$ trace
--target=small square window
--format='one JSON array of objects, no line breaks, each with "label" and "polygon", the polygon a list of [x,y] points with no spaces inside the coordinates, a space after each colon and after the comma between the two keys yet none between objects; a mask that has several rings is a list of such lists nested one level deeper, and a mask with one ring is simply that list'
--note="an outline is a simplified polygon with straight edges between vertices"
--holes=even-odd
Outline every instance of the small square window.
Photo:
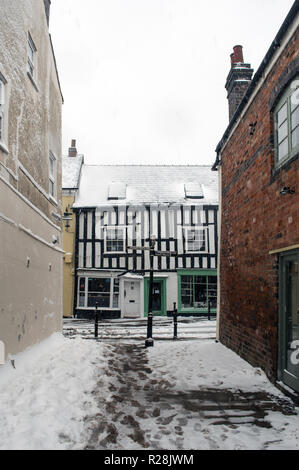
[{"label": "small square window", "polygon": [[185,231],[185,246],[186,252],[191,253],[206,253],[208,250],[208,240],[207,233],[208,227],[203,227],[205,228],[186,228]]},{"label": "small square window", "polygon": [[110,228],[106,228],[105,235],[105,252],[110,253],[116,253],[125,252],[125,228],[112,227]]}]

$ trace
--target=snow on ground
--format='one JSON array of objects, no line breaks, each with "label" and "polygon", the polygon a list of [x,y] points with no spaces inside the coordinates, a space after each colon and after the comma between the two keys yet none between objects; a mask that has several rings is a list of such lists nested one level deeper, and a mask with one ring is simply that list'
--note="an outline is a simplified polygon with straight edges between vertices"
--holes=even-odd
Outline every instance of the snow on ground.
[{"label": "snow on ground", "polygon": [[[197,410],[197,413],[188,413],[188,423],[184,428],[184,436],[183,449],[222,449],[226,450],[265,449],[280,449],[299,450],[299,425],[298,408],[292,412],[292,403],[275,386],[270,383],[264,373],[258,368],[254,368],[233,352],[221,344],[210,341],[200,342],[158,343],[148,351],[149,366],[163,374],[164,379],[172,384],[172,398],[179,397],[182,391],[186,401],[190,400],[187,408]],[[176,411],[180,411],[180,417],[184,415],[183,407],[178,406]],[[200,406],[195,406],[200,400]]]},{"label": "snow on ground", "polygon": [[15,369],[8,363],[0,368],[0,449],[55,449],[82,448],[86,438],[83,418],[89,414],[96,412],[96,405],[91,393],[95,386],[97,371],[94,366],[100,367],[104,366],[101,356],[103,346],[92,341],[87,341],[78,337],[72,340],[64,338],[62,334],[57,333],[41,343],[30,348],[15,357]]},{"label": "snow on ground", "polygon": [[270,383],[262,371],[252,367],[233,352],[206,336],[205,331],[209,330],[209,335],[213,336],[214,322],[199,321],[180,322],[178,328],[180,340],[173,341],[171,335],[171,322],[154,320],[154,347],[145,349],[146,322],[100,322],[99,333],[103,338],[96,342],[92,337],[93,323],[70,321],[65,322],[66,337],[58,334],[16,356],[15,369],[8,363],[0,368],[0,449],[96,449],[117,450],[161,449],[165,450],[212,449],[299,449],[299,427],[298,408],[294,409],[292,403]]}]

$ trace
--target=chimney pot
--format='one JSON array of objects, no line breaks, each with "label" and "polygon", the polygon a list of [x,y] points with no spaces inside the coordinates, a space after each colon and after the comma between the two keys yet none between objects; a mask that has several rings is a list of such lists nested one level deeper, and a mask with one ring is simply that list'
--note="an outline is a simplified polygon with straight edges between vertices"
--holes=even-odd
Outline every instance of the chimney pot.
[{"label": "chimney pot", "polygon": [[234,63],[244,63],[243,55],[243,51],[241,50],[244,48],[240,45],[238,45],[233,48],[234,52]]},{"label": "chimney pot", "polygon": [[76,141],[77,140],[72,139],[71,142],[71,148],[70,146],[68,156],[71,157],[75,157],[77,156]]}]

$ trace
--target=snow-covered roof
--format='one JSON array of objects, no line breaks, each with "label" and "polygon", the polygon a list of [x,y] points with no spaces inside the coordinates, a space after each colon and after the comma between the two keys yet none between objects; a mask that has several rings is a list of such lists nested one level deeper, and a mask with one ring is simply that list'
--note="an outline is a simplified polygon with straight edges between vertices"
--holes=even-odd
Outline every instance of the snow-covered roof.
[{"label": "snow-covered roof", "polygon": [[79,180],[81,167],[84,161],[84,155],[79,155],[75,157],[63,156],[62,159],[62,189],[77,189],[79,185]]},{"label": "snow-covered roof", "polygon": [[[75,198],[74,208],[88,207],[98,207],[104,205],[109,205],[168,203],[193,204],[197,203],[206,204],[218,204],[218,175],[211,171],[211,166],[188,165],[84,165],[82,167],[79,189]],[[125,199],[108,200],[109,188],[113,183],[125,185],[126,189]],[[188,182],[197,185],[201,185],[202,191],[201,197],[197,199],[192,198],[188,199],[185,194],[185,186]]]}]

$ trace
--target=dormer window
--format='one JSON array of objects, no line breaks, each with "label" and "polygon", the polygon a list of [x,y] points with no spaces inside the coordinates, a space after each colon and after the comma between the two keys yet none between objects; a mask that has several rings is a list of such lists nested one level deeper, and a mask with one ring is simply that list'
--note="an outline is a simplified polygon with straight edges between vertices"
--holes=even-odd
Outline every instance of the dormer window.
[{"label": "dormer window", "polygon": [[201,184],[196,182],[189,182],[184,185],[185,193],[185,197],[189,199],[200,199],[204,198],[203,189]]},{"label": "dormer window", "polygon": [[124,183],[118,182],[114,182],[110,184],[108,190],[108,200],[121,200],[126,199],[126,186]]}]

